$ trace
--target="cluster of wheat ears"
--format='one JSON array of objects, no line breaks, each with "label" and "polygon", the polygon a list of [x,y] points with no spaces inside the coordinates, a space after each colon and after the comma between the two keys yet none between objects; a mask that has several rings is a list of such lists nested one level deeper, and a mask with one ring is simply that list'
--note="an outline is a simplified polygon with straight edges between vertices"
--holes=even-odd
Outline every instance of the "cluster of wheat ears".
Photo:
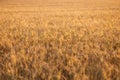
[{"label": "cluster of wheat ears", "polygon": [[39,12],[41,11],[35,12],[22,12],[17,11],[9,12],[0,12],[0,80],[120,80],[120,14],[120,10],[116,10],[94,10],[92,11],[84,10],[68,13],[67,11],[61,12]]}]

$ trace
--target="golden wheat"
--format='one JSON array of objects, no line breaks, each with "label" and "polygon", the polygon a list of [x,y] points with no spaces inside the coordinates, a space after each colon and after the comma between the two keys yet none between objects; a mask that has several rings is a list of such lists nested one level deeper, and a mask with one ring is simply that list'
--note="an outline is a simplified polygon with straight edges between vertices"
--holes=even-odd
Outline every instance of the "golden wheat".
[{"label": "golden wheat", "polygon": [[[105,9],[99,8],[94,9],[90,8],[81,9],[73,8],[74,9],[68,8],[64,9],[62,8],[52,8],[28,7],[26,8],[22,7],[9,9],[9,7],[1,7],[0,10],[0,80],[120,80],[120,8],[103,8]],[[116,4],[117,6],[117,1]]]}]

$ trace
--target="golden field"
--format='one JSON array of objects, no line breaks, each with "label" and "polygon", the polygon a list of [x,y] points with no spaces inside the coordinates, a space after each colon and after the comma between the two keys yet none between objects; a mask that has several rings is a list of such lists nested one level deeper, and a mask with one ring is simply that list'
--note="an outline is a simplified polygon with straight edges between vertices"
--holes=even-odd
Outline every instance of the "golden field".
[{"label": "golden field", "polygon": [[69,0],[62,1],[53,0],[52,2],[49,0],[40,1],[42,0],[30,1],[26,0],[26,1],[21,0],[5,1],[1,0],[0,5],[0,80],[120,80],[120,0],[113,1],[115,0],[107,1],[109,0],[85,0],[87,1],[79,0],[73,0],[75,1]]}]

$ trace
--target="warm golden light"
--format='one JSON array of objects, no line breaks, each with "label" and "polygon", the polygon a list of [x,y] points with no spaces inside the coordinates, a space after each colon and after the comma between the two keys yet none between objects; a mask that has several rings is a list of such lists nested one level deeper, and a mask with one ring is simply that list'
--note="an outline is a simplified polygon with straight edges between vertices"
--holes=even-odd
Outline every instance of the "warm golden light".
[{"label": "warm golden light", "polygon": [[120,0],[0,0],[0,80],[120,80]]}]

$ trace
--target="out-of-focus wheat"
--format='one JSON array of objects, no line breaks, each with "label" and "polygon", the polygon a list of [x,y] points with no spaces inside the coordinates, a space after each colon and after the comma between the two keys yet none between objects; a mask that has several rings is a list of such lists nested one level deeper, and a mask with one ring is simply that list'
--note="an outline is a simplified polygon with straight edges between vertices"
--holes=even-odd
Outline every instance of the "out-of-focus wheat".
[{"label": "out-of-focus wheat", "polygon": [[119,16],[120,12],[119,10],[109,10],[105,9],[107,10],[99,10],[91,11],[93,10],[88,11],[86,10],[82,11],[70,12],[65,11],[60,13],[56,11],[45,13],[47,12],[42,12],[40,13],[39,11],[35,13],[31,12],[4,12],[4,11],[0,13],[0,69],[0,80],[120,80],[120,14]]}]

